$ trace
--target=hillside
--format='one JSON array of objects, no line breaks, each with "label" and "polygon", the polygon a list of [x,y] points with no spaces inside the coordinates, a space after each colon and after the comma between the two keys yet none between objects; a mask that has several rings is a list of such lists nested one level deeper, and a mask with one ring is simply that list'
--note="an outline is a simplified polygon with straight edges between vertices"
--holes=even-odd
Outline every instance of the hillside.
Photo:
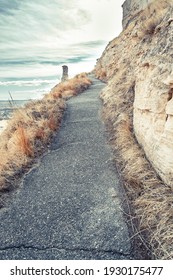
[{"label": "hillside", "polygon": [[0,209],[4,204],[4,194],[6,198],[6,195],[19,186],[19,180],[29,168],[33,165],[35,160],[47,149],[55,132],[60,128],[62,118],[66,105],[66,100],[84,91],[91,85],[91,81],[85,73],[81,73],[73,78],[58,84],[47,94],[45,94],[43,98],[39,100],[35,100],[27,103],[22,107],[20,107],[13,112],[12,116],[8,122],[5,130],[0,134],[0,153],[1,157],[0,166]]},{"label": "hillside", "polygon": [[151,1],[149,5],[143,0],[126,0],[123,6],[124,10],[123,14],[124,16],[123,23],[124,29],[118,38],[113,39],[108,45],[98,61],[94,71],[96,76],[107,83],[107,86],[101,95],[104,106],[104,117],[110,130],[111,136],[111,143],[115,153],[115,160],[123,177],[125,186],[128,193],[133,216],[132,219],[136,219],[138,225],[137,229],[143,242],[147,242],[146,246],[152,250],[154,258],[164,258],[168,259],[173,257],[173,213],[172,209],[173,205],[173,156],[173,70],[172,65],[173,55],[172,51],[173,39],[173,0]]}]

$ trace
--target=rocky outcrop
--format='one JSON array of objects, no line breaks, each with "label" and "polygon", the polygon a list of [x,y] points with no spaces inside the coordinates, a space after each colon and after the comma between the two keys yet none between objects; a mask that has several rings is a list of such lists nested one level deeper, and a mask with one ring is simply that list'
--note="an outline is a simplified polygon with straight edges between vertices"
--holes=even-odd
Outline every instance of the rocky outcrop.
[{"label": "rocky outcrop", "polygon": [[[98,61],[95,70],[98,76],[105,72],[104,79],[108,81],[109,92],[103,95],[104,102],[108,104],[112,104],[116,103],[116,93],[121,87],[121,92],[124,92],[124,102],[128,103],[128,87],[133,87],[133,128],[137,139],[139,143],[143,148],[147,157],[166,184],[173,186],[173,98],[173,55],[172,51],[173,39],[173,30],[172,7],[173,1],[155,1],[136,17],[120,35],[119,37],[110,42],[102,56]],[[128,18],[131,18],[131,14],[134,14],[146,5],[148,1],[127,0],[124,4],[124,25]],[[135,13],[131,12],[136,6]],[[130,16],[127,11],[131,11]]]},{"label": "rocky outcrop", "polygon": [[68,66],[64,65],[61,67],[63,68],[63,72],[61,80],[61,82],[67,81],[68,79]]},{"label": "rocky outcrop", "polygon": [[126,28],[129,23],[135,19],[135,17],[137,17],[141,11],[145,9],[148,5],[154,1],[155,0],[127,0],[123,3],[122,8],[123,6],[123,28]]},{"label": "rocky outcrop", "polygon": [[[112,40],[105,49],[95,68],[95,75],[108,83],[101,95],[104,107],[103,114],[110,130],[112,147],[115,152],[115,160],[125,187],[127,192],[133,214],[129,213],[129,217],[137,218],[137,228],[134,236],[144,232],[140,240],[145,240],[145,246],[147,243],[151,250],[154,258],[173,259],[173,214],[172,210],[173,204],[173,198],[172,194],[173,186],[173,71],[173,0],[164,0],[154,1],[145,7],[146,1],[140,0],[129,0],[124,2],[124,29],[120,36]],[[136,7],[135,12],[131,7]]]},{"label": "rocky outcrop", "polygon": [[[135,95],[134,108],[133,121],[135,134],[139,142],[143,147],[148,158],[158,173],[167,184],[173,187],[173,114],[173,85],[171,82],[173,77],[172,74],[172,63],[167,60],[169,60],[169,56],[166,50],[160,49],[160,58],[152,56],[152,52],[146,57],[147,61],[138,71],[138,75],[135,81]],[[167,46],[171,47],[171,39]],[[167,59],[164,58],[166,54]],[[156,52],[157,47],[155,49]]]}]

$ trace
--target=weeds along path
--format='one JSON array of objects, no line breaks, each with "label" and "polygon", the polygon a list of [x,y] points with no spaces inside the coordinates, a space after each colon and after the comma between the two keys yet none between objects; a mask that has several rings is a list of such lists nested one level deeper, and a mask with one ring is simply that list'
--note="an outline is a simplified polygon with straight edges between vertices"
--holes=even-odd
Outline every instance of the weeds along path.
[{"label": "weeds along path", "polygon": [[101,107],[99,95],[105,84],[93,78],[93,85],[82,94],[69,100],[62,126],[55,138],[48,153],[42,157],[38,165],[27,174],[24,179],[22,185],[14,195],[9,206],[0,211],[0,259],[131,259],[131,246],[128,231],[121,209],[121,193],[120,184],[111,161],[111,152],[107,142],[104,127],[101,121],[100,111]]}]

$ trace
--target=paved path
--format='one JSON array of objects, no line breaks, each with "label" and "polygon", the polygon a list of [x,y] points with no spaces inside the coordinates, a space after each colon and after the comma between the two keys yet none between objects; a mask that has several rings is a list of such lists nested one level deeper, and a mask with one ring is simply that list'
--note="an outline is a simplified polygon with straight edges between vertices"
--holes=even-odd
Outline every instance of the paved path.
[{"label": "paved path", "polygon": [[120,209],[121,205],[119,190],[121,192],[117,176],[111,162],[111,152],[106,140],[105,132],[101,120],[99,111],[101,106],[98,96],[104,84],[93,78],[94,83],[89,90],[78,96],[69,100],[62,127],[57,135],[48,153],[41,158],[38,164],[25,178],[22,185],[14,195],[9,206],[0,211],[0,259],[120,259],[131,259],[131,245],[129,241],[128,230]]}]

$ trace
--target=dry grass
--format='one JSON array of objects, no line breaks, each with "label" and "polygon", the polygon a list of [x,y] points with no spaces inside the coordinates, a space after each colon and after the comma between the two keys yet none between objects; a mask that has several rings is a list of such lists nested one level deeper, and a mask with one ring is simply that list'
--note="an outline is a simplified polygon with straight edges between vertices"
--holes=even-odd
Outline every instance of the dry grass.
[{"label": "dry grass", "polygon": [[[101,95],[104,107],[103,114],[105,121],[110,132],[110,142],[115,154],[115,161],[126,190],[128,203],[130,206],[130,210],[125,209],[126,215],[131,220],[131,224],[134,231],[134,237],[138,236],[146,248],[146,251],[151,251],[152,258],[159,259],[173,259],[173,200],[172,189],[163,183],[156,173],[147,159],[142,149],[137,142],[133,129],[133,107],[135,92],[135,80],[137,76],[137,71],[139,63],[146,55],[153,46],[155,38],[164,35],[164,31],[168,22],[166,13],[173,0],[167,1],[162,0],[154,2],[144,11],[122,32],[120,36],[112,41],[104,52],[102,58],[100,58],[96,66],[95,71],[96,76],[100,78],[102,70],[106,69],[108,84]],[[134,36],[139,33],[141,36]],[[161,31],[159,35],[159,27]]]},{"label": "dry grass", "polygon": [[66,99],[79,93],[88,88],[91,83],[85,72],[69,80],[54,87],[49,94],[46,94],[42,100],[33,101],[28,103],[24,107],[19,109],[14,112],[12,117],[8,122],[8,126],[2,133],[0,136],[0,153],[1,157],[0,166],[0,191],[6,190],[17,184],[16,181],[17,177],[22,175],[22,174],[34,160],[39,155],[43,152],[47,145],[49,143],[54,132],[59,128],[63,112],[65,108],[65,101]]},{"label": "dry grass", "polygon": [[91,81],[88,79],[86,74],[85,73],[81,73],[73,78],[73,79],[63,82],[54,87],[51,92],[51,97],[55,98],[60,97],[69,98],[80,93],[86,89],[91,85]]},{"label": "dry grass", "polygon": [[[147,159],[142,149],[137,142],[133,129],[133,107],[135,92],[135,83],[137,64],[139,57],[146,53],[151,47],[151,39],[149,46],[147,40],[143,42],[138,39],[132,40],[132,34],[142,25],[139,21],[135,28],[130,31],[131,26],[112,42],[114,45],[114,54],[107,61],[108,53],[99,60],[95,70],[96,76],[100,78],[99,72],[106,67],[107,71],[108,85],[101,94],[101,98],[104,106],[103,115],[110,132],[110,142],[115,153],[115,161],[126,190],[129,204],[131,209],[126,214],[131,220],[135,231],[133,236],[139,236],[147,250],[150,249],[152,253],[152,258],[157,259],[173,259],[173,200],[172,189],[163,183],[156,173]],[[113,75],[113,68],[116,70]],[[141,14],[143,17],[145,14]]]},{"label": "dry grass", "polygon": [[106,82],[107,81],[107,77],[106,70],[102,68],[99,68],[101,69],[97,69],[99,70],[95,73],[97,78],[101,80]]},{"label": "dry grass", "polygon": [[172,0],[159,0],[161,1],[156,0],[149,5],[148,6],[142,14],[142,15],[139,19],[140,28],[138,32],[138,36],[141,38],[146,36],[147,35],[151,36],[152,35],[159,30],[159,26],[161,23],[167,11],[167,10],[171,5]]},{"label": "dry grass", "polygon": [[[101,97],[104,103],[104,108],[103,115],[109,129],[111,137],[110,142],[115,153],[115,160],[118,167],[119,173],[124,183],[131,206],[131,212],[125,213],[133,219],[132,224],[137,223],[137,227],[135,230],[134,235],[138,235],[145,245],[147,251],[149,247],[152,252],[153,258],[160,259],[173,259],[173,201],[172,190],[161,181],[146,158],[144,152],[139,146],[133,132],[133,123],[132,116],[134,92],[132,80],[127,83],[121,84],[121,78],[120,80],[116,80],[113,87],[108,86],[102,94]],[[125,81],[125,76],[121,76],[122,80]],[[114,87],[116,90],[116,95],[113,93]],[[145,232],[145,237],[141,234]]]},{"label": "dry grass", "polygon": [[33,155],[33,148],[29,138],[29,134],[28,136],[27,131],[24,127],[18,127],[16,131],[17,139],[17,144],[20,148],[22,153],[27,156],[30,157],[34,156]]}]

